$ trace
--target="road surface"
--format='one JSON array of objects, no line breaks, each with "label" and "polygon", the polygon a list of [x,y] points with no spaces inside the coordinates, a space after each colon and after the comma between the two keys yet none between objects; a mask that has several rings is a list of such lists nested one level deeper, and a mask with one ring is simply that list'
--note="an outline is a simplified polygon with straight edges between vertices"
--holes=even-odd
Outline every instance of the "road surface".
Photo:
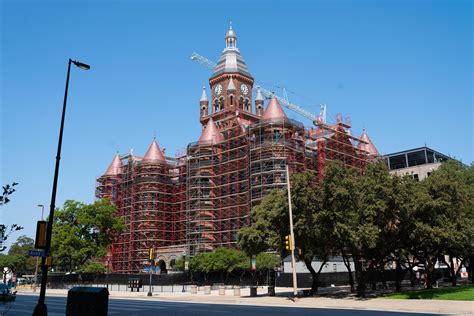
[{"label": "road surface", "polygon": [[[427,316],[431,314],[423,313],[405,313],[359,310],[337,309],[263,306],[207,304],[203,303],[172,302],[162,301],[158,299],[109,299],[108,315],[140,316],[173,315],[196,316],[206,316],[217,315],[222,316],[243,315],[270,316],[287,315],[304,316],[308,315],[321,316],[374,316],[378,315],[385,316]],[[7,315],[15,316],[32,315],[32,312],[37,302],[38,296],[21,294],[17,296],[16,301],[12,308]],[[65,316],[66,308],[67,297],[47,297],[46,302],[49,316]]]}]

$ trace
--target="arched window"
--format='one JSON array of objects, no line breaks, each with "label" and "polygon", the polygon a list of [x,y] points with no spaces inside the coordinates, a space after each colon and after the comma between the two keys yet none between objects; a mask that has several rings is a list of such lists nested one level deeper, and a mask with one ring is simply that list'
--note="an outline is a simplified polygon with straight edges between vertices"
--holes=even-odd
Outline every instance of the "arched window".
[{"label": "arched window", "polygon": [[218,112],[219,110],[219,103],[218,99],[215,99],[214,102],[214,112]]},{"label": "arched window", "polygon": [[244,110],[248,112],[250,112],[251,111],[250,106],[250,101],[247,97],[244,101]]},{"label": "arched window", "polygon": [[220,110],[224,110],[224,99],[222,96],[219,100],[219,104]]},{"label": "arched window", "polygon": [[243,109],[244,103],[244,98],[241,96],[239,99],[239,108],[242,109]]}]

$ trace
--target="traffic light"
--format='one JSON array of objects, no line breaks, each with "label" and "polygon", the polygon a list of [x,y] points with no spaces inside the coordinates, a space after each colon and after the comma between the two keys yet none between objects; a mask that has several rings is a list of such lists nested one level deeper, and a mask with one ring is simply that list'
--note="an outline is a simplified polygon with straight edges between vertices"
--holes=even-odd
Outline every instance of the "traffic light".
[{"label": "traffic light", "polygon": [[292,250],[292,242],[291,237],[290,235],[286,235],[285,238],[285,249],[288,250]]},{"label": "traffic light", "polygon": [[38,249],[45,249],[46,247],[46,240],[47,222],[45,221],[38,221],[37,224],[36,234],[35,243],[35,248]]},{"label": "traffic light", "polygon": [[153,260],[153,248],[149,248],[149,261],[152,262]]}]

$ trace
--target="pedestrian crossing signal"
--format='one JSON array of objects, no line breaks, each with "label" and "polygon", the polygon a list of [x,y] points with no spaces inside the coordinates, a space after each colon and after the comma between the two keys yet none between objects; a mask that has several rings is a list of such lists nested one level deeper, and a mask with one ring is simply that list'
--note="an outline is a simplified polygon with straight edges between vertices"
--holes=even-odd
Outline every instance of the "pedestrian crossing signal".
[{"label": "pedestrian crossing signal", "polygon": [[292,244],[291,235],[286,235],[285,238],[285,249],[288,250],[292,250]]}]

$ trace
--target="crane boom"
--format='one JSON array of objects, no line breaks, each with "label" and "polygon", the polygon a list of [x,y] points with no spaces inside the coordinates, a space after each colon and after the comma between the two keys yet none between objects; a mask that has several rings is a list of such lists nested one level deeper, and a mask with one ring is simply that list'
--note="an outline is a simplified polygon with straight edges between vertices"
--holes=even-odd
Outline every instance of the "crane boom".
[{"label": "crane boom", "polygon": [[[287,108],[293,111],[310,120],[314,123],[318,118],[323,119],[325,124],[325,116],[319,115],[319,116],[312,113],[293,103],[292,103],[285,99],[262,87],[263,86],[257,86],[257,90],[259,88],[261,92],[265,97],[270,98],[273,96],[282,104]],[[195,61],[211,69],[215,69],[216,63],[215,63],[205,57],[200,55],[197,53],[193,52],[191,56],[191,60]],[[325,104],[324,106],[324,114],[325,112]]]}]

